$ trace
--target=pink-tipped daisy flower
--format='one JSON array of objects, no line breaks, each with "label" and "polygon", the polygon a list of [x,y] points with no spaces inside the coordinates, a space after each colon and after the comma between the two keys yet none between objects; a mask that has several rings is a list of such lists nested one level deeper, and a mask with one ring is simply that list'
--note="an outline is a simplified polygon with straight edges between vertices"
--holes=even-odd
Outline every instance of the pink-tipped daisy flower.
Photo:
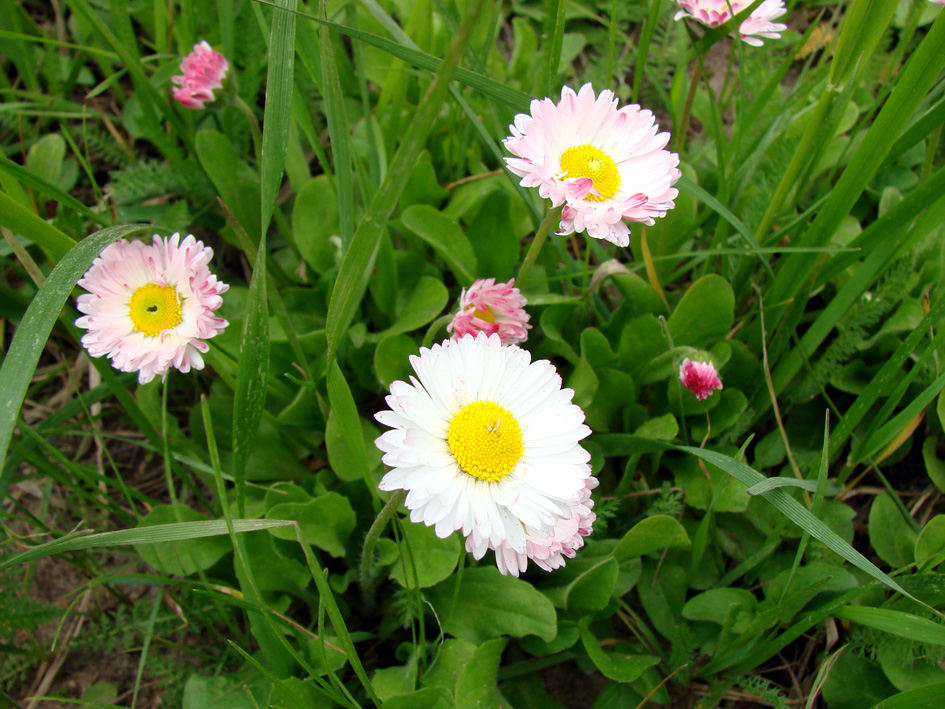
[{"label": "pink-tipped daisy flower", "polygon": [[523,310],[527,302],[518,289],[514,287],[514,278],[506,283],[495,283],[494,278],[477,280],[467,289],[463,289],[460,297],[459,310],[447,327],[447,331],[452,333],[453,339],[457,340],[468,334],[475,335],[480,332],[490,335],[497,334],[505,345],[517,344],[526,341],[528,334],[530,315]]},{"label": "pink-tipped daisy flower", "polygon": [[208,270],[213,251],[189,234],[183,241],[176,232],[170,238],[155,235],[151,244],[120,239],[103,250],[77,284],[89,292],[79,296],[77,307],[84,315],[76,320],[76,326],[87,330],[81,341],[92,357],[108,356],[115,368],[125,372],[138,372],[138,381],[143,385],[157,376],[164,376],[172,366],[182,372],[205,367],[201,354],[209,350],[206,340],[222,332],[229,323],[213,314],[222,304],[221,294],[229,288]]},{"label": "pink-tipped daisy flower", "polygon": [[194,45],[192,52],[185,57],[180,64],[181,75],[172,76],[171,81],[177,88],[173,92],[173,97],[185,107],[193,109],[203,109],[206,103],[212,102],[215,97],[215,92],[223,88],[223,81],[228,73],[229,65],[225,57],[212,49],[205,40]]},{"label": "pink-tipped daisy flower", "polygon": [[517,574],[530,557],[542,568],[555,568],[580,545],[593,520],[589,492],[596,484],[589,465],[590,454],[579,444],[590,432],[581,409],[572,402],[573,390],[561,388],[561,378],[549,361],[532,361],[528,352],[516,346],[504,346],[498,335],[477,334],[425,348],[409,359],[416,374],[409,382],[394,381],[386,401],[390,409],[376,413],[376,420],[391,428],[375,441],[384,454],[383,462],[391,468],[378,485],[382,491],[407,490],[406,503],[412,521],[432,526],[441,539],[459,529],[467,539],[467,548],[479,560],[489,548],[498,550],[496,562],[501,572]]},{"label": "pink-tipped daisy flower", "polygon": [[722,390],[723,386],[715,365],[708,361],[694,361],[687,357],[683,361],[680,367],[679,374],[682,384],[695,395],[698,400],[705,400],[716,390]]},{"label": "pink-tipped daisy flower", "polygon": [[[763,38],[777,39],[787,26],[773,21],[787,12],[783,0],[765,0],[739,26],[738,33],[742,41],[753,46],[763,46]],[[680,8],[673,19],[679,20],[685,17],[693,19],[711,28],[715,28],[726,22],[752,4],[752,0],[676,0]]]},{"label": "pink-tipped daisy flower", "polygon": [[624,220],[651,225],[673,207],[678,192],[672,186],[680,176],[678,155],[664,149],[670,138],[668,133],[659,133],[652,112],[634,104],[617,109],[617,100],[611,90],[604,90],[597,97],[591,84],[586,84],[576,93],[566,85],[562,90],[560,103],[548,98],[531,101],[530,114],[518,114],[510,128],[511,135],[502,142],[515,157],[505,157],[509,170],[522,178],[520,182],[524,187],[538,187],[540,196],[551,200],[554,207],[563,206],[558,233],[585,232],[593,238],[605,239],[621,246],[628,246],[630,230]]}]

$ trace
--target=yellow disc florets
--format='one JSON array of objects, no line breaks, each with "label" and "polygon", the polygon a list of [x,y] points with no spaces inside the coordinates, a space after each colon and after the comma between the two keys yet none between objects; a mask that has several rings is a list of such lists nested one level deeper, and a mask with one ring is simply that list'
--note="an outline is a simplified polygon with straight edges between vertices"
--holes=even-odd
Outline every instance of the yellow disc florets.
[{"label": "yellow disc florets", "polygon": [[138,288],[130,298],[130,316],[135,330],[148,336],[155,337],[165,330],[174,327],[180,323],[182,319],[181,301],[175,288],[171,286],[163,286],[151,283]]},{"label": "yellow disc florets", "polygon": [[620,173],[614,160],[606,152],[587,144],[570,147],[560,158],[560,166],[565,178],[590,178],[593,182],[594,188],[599,194],[588,193],[584,199],[592,201],[600,201],[613,197],[620,188]]},{"label": "yellow disc florets", "polygon": [[511,472],[522,457],[524,450],[521,428],[512,413],[492,401],[475,401],[465,406],[451,418],[447,437],[450,450],[464,472],[486,481],[495,482],[500,480]]}]

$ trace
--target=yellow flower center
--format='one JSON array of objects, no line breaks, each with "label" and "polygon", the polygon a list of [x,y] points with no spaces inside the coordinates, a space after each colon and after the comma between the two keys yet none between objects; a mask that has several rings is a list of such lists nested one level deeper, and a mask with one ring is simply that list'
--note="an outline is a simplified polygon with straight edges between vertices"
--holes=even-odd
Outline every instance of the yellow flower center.
[{"label": "yellow flower center", "polygon": [[495,324],[495,317],[489,306],[484,306],[484,310],[475,309],[473,313],[474,317],[483,320],[492,324]]},{"label": "yellow flower center", "polygon": [[571,147],[561,156],[560,163],[561,170],[566,178],[590,178],[593,182],[594,188],[600,195],[588,193],[584,199],[592,201],[600,201],[613,197],[617,192],[620,186],[620,175],[615,161],[607,154],[601,150],[590,145],[585,144]]},{"label": "yellow flower center", "polygon": [[165,330],[174,327],[182,321],[182,313],[180,299],[175,288],[151,283],[138,288],[131,297],[130,304],[130,315],[135,330],[148,336],[155,337]]},{"label": "yellow flower center", "polygon": [[524,450],[522,435],[519,424],[511,412],[491,401],[475,401],[465,406],[451,418],[447,437],[450,451],[465,472],[485,481],[497,482],[510,473],[522,457]]}]

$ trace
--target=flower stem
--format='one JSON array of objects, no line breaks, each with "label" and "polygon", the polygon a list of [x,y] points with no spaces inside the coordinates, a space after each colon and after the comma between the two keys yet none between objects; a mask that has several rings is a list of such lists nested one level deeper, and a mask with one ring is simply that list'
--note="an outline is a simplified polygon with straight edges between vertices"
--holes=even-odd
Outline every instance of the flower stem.
[{"label": "flower stem", "polygon": [[524,285],[526,281],[553,224],[559,222],[561,213],[564,205],[563,204],[548,211],[537,232],[531,244],[520,269],[516,280],[519,286]]},{"label": "flower stem", "polygon": [[367,533],[362,549],[360,569],[360,582],[365,600],[369,605],[373,605],[373,600],[375,581],[373,574],[374,548],[378,539],[397,509],[403,504],[407,493],[403,490],[398,490],[390,498],[380,512]]}]

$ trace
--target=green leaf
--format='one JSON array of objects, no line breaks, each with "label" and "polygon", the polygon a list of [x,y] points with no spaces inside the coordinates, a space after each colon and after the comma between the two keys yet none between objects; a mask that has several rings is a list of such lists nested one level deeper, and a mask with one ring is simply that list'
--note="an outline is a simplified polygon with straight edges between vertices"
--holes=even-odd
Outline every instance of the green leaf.
[{"label": "green leaf", "polygon": [[945,628],[940,624],[924,618],[907,613],[890,609],[851,605],[847,605],[838,609],[835,613],[837,617],[857,623],[917,642],[941,645],[945,645]]},{"label": "green leaf", "polygon": [[[42,352],[60,312],[78,281],[105,247],[117,239],[149,227],[145,225],[125,225],[101,230],[84,239],[69,250],[53,270],[32,300],[16,331],[0,369],[0,460],[5,460],[9,444],[18,414]],[[10,200],[0,192],[0,222],[6,223],[4,213],[4,200]]]},{"label": "green leaf", "polygon": [[[328,492],[305,503],[288,502],[276,505],[268,510],[266,516],[271,519],[286,519],[296,521],[308,541],[336,557],[343,557],[356,523],[355,513],[348,499],[335,492]],[[279,538],[295,540],[295,529],[275,529],[272,533]],[[279,513],[285,516],[278,517]]]},{"label": "green leaf", "polygon": [[439,648],[435,659],[428,672],[422,677],[422,684],[428,687],[434,687],[447,690],[452,697],[458,677],[462,670],[469,662],[477,646],[462,639],[446,638]]},{"label": "green leaf", "polygon": [[442,281],[428,276],[421,276],[403,311],[392,326],[382,333],[369,336],[369,340],[377,340],[390,335],[413,331],[433,321],[440,313],[447,304],[449,297],[448,291]]},{"label": "green leaf", "polygon": [[436,252],[447,264],[462,284],[471,285],[478,271],[477,257],[469,241],[458,224],[438,210],[428,205],[416,204],[404,210],[400,218],[406,228],[432,246]]},{"label": "green leaf", "polygon": [[296,246],[307,265],[320,275],[335,266],[335,246],[331,243],[330,238],[339,234],[339,222],[337,204],[331,181],[327,175],[320,175],[303,183],[296,196],[292,216],[292,232]]},{"label": "green leaf", "polygon": [[457,709],[500,709],[507,705],[497,687],[497,675],[502,653],[508,641],[508,638],[496,638],[485,642],[477,648],[457,679],[455,697]]},{"label": "green leaf", "polygon": [[732,606],[738,607],[737,616],[730,630],[736,633],[742,633],[748,628],[755,616],[755,610],[758,604],[756,597],[748,589],[730,587],[711,589],[699,594],[687,601],[682,610],[683,617],[690,620],[711,622],[723,625],[727,622]]},{"label": "green leaf", "polygon": [[659,658],[649,655],[633,654],[620,650],[604,651],[599,642],[589,629],[590,617],[586,616],[580,620],[578,625],[585,650],[594,664],[606,677],[619,682],[631,682],[639,678],[645,670],[659,663]]},{"label": "green leaf", "polygon": [[436,609],[444,630],[454,636],[479,645],[486,640],[504,635],[515,637],[534,634],[550,642],[556,634],[556,613],[550,601],[530,584],[517,578],[502,575],[493,567],[467,569],[462,576],[460,589],[454,609],[452,606],[456,579],[450,578],[427,591],[427,597]]},{"label": "green leaf", "polygon": [[676,307],[667,322],[675,347],[684,346],[705,347],[722,338],[731,330],[734,320],[734,294],[728,282],[720,276],[711,274],[701,278],[691,286]]},{"label": "green leaf", "polygon": [[679,432],[678,422],[673,414],[669,413],[648,420],[635,430],[633,436],[649,439],[668,441],[676,438]]},{"label": "green leaf", "polygon": [[590,610],[600,610],[606,607],[614,593],[620,569],[617,561],[608,552],[613,545],[610,539],[604,543],[586,547],[576,559],[570,560],[564,568],[557,570],[549,583],[555,583],[553,587],[542,589],[545,596],[549,598],[556,607],[566,609],[576,608]]},{"label": "green leaf", "polygon": [[260,237],[260,186],[258,177],[238,156],[226,136],[216,131],[204,130],[197,133],[195,140],[195,150],[200,163],[226,207],[250,236],[252,243],[258,244]]},{"label": "green leaf", "polygon": [[261,154],[261,214],[260,235],[266,232],[275,205],[276,199],[283,177],[291,116],[295,51],[296,0],[274,0],[274,5],[285,10],[273,9],[268,51],[268,65]]},{"label": "green leaf", "polygon": [[888,493],[884,492],[875,498],[870,509],[868,524],[870,543],[882,559],[894,568],[900,568],[914,562],[917,534],[903,517],[900,510]]},{"label": "green leaf", "polygon": [[409,356],[418,354],[418,348],[415,342],[409,337],[403,334],[386,335],[379,343],[374,353],[374,364],[378,379],[385,389],[389,388],[391,383],[396,380],[407,381],[413,370],[410,364]]},{"label": "green leaf", "polygon": [[617,544],[612,553],[614,558],[619,561],[644,555],[668,547],[688,546],[691,542],[685,530],[678,521],[666,515],[654,515],[639,522],[625,534]]},{"label": "green leaf", "polygon": [[915,562],[917,566],[921,567],[928,562],[932,562],[932,568],[945,561],[945,515],[940,514],[932,518],[921,531],[915,546]]},{"label": "green leaf", "polygon": [[874,706],[873,709],[930,709],[938,704],[945,695],[945,682],[940,682],[900,693],[882,701]]},{"label": "green leaf", "polygon": [[[174,541],[195,539],[228,534],[225,520],[208,520],[168,524],[152,527],[114,531],[94,534],[79,532],[74,532],[56,540],[39,545],[25,552],[8,557],[0,561],[0,571],[18,564],[55,554],[84,549],[137,544],[155,544]],[[239,533],[289,526],[292,522],[283,520],[233,520],[234,532]]]},{"label": "green leaf", "polygon": [[[401,526],[405,540],[401,544],[402,558],[395,562],[390,575],[404,587],[414,587],[414,577],[410,562],[412,558],[416,565],[417,583],[421,589],[434,586],[450,576],[457,564],[460,551],[460,542],[456,534],[450,534],[445,540],[437,537],[434,528],[419,524],[406,523]],[[405,544],[409,545],[410,555],[407,554]]]},{"label": "green leaf", "polygon": [[[784,487],[794,487],[803,489],[812,492],[816,492],[818,487],[818,480],[800,480],[796,478],[779,477],[771,477],[747,489],[746,491],[748,495],[760,495],[773,489]],[[826,487],[826,494],[831,495],[835,495],[839,493],[839,488],[833,483],[828,483]]]},{"label": "green leaf", "polygon": [[[169,544],[136,544],[135,549],[147,563],[165,575],[176,575],[185,576],[208,569],[225,556],[230,550],[229,540],[217,536],[179,541]],[[207,519],[207,517],[184,505],[158,505],[138,522],[137,529],[165,525],[175,522],[193,522]]]},{"label": "green leaf", "polygon": [[[51,256],[56,259],[60,258],[77,243],[73,239],[23,206],[3,192],[0,192],[0,224],[15,233],[39,245]],[[129,227],[115,227],[116,229]]]},{"label": "green leaf", "polygon": [[408,694],[392,697],[384,701],[384,709],[455,709],[451,693],[447,689],[427,687]]},{"label": "green leaf", "polygon": [[329,414],[326,429],[326,445],[330,467],[338,478],[345,481],[364,480],[363,461],[366,455],[368,469],[373,470],[377,468],[380,462],[381,452],[372,444],[379,433],[371,422],[364,419],[359,419],[359,427],[362,433],[363,441],[360,447],[362,452],[355,453],[349,444],[350,432],[345,430],[338,415],[333,409]]},{"label": "green leaf", "polygon": [[26,166],[29,171],[47,183],[56,185],[59,181],[66,152],[66,145],[64,139],[58,134],[49,134],[34,143],[28,151]]},{"label": "green leaf", "polygon": [[376,492],[370,477],[366,448],[356,404],[346,380],[337,362],[332,362],[329,369],[328,380],[328,392],[331,409],[330,416],[341,432],[344,442],[344,446],[348,454],[347,467],[339,476],[346,480],[362,478],[372,494]]}]

